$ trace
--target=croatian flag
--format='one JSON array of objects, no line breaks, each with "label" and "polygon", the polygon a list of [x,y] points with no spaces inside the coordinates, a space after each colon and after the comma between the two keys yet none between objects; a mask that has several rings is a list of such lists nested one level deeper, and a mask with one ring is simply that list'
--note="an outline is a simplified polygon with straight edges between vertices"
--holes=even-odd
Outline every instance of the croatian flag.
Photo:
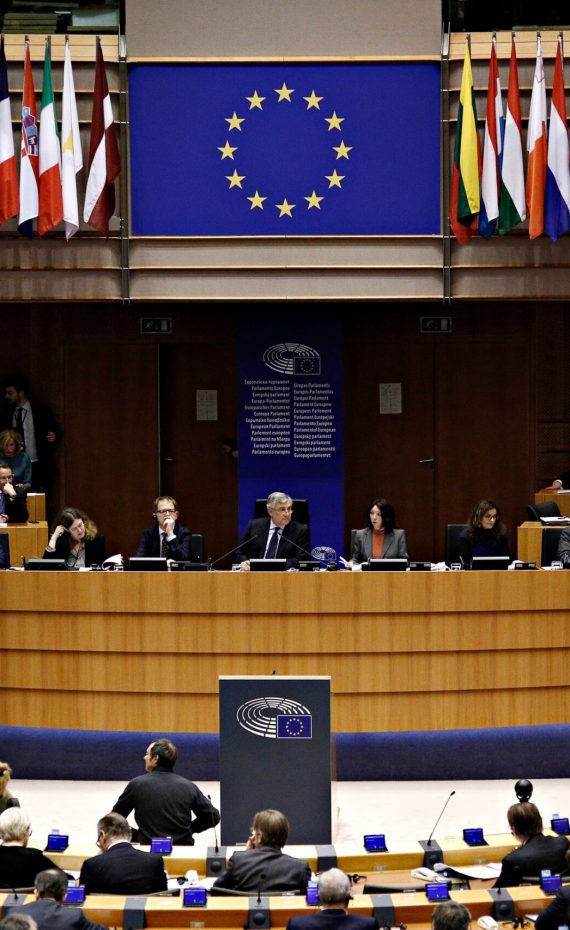
[{"label": "croatian flag", "polygon": [[486,238],[490,238],[495,230],[499,213],[500,169],[504,124],[500,79],[496,53],[496,39],[493,37],[489,70],[486,121],[483,154],[483,164],[481,188],[481,204],[478,227],[479,234]]},{"label": "croatian flag", "polygon": [[19,206],[18,181],[13,136],[6,61],[4,49],[4,36],[0,40],[0,225],[18,213]]},{"label": "croatian flag", "polygon": [[527,174],[526,196],[529,219],[529,239],[537,238],[544,233],[544,204],[546,177],[547,153],[546,109],[545,81],[540,36],[537,36],[537,54],[531,99],[527,136],[527,149],[529,156]]},{"label": "croatian flag", "polygon": [[22,106],[22,126],[19,193],[20,195],[19,232],[29,237],[33,236],[33,221],[38,217],[39,207],[39,188],[38,184],[39,168],[39,132],[36,107],[36,102],[31,63],[29,45],[26,40],[25,48],[24,84]]},{"label": "croatian flag", "polygon": [[549,131],[545,202],[545,231],[552,241],[555,241],[570,228],[570,177],[568,136],[563,69],[562,39],[559,35],[552,92]]}]

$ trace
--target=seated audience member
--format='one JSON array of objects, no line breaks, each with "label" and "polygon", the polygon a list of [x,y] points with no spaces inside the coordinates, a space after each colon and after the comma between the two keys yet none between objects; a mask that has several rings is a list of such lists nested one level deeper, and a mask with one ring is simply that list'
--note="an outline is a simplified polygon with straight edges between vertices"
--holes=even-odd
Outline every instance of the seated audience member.
[{"label": "seated audience member", "polygon": [[162,856],[133,848],[131,841],[132,831],[126,819],[121,814],[111,813],[100,819],[97,825],[98,844],[103,854],[84,860],[80,874],[79,884],[85,886],[86,894],[99,893],[131,895],[146,894],[167,890],[167,880]]},{"label": "seated audience member", "polygon": [[16,488],[27,492],[31,487],[32,479],[32,468],[30,456],[24,451],[24,444],[22,438],[18,432],[12,429],[8,429],[0,432],[0,462],[12,468],[14,483]]},{"label": "seated audience member", "polygon": [[12,795],[8,787],[12,773],[12,771],[8,763],[0,761],[0,814],[10,808],[19,807],[19,800]]},{"label": "seated audience member", "polygon": [[160,496],[154,501],[153,510],[153,519],[155,523],[153,527],[145,529],[135,553],[135,557],[163,557],[178,561],[191,561],[191,531],[178,523],[179,514],[176,500],[169,496]]},{"label": "seated audience member", "polygon": [[26,493],[21,489],[15,488],[13,482],[13,475],[11,466],[0,463],[0,523],[23,523],[27,522],[29,516],[26,504]]},{"label": "seated audience member", "polygon": [[351,897],[351,882],[347,875],[338,868],[333,868],[320,875],[318,883],[320,911],[290,918],[287,925],[287,930],[378,930],[378,921],[373,917],[348,914],[348,908]]},{"label": "seated audience member", "polygon": [[138,841],[143,844],[150,844],[150,838],[169,836],[175,845],[194,845],[193,835],[212,828],[219,823],[220,813],[193,782],[173,772],[177,757],[176,747],[169,739],[162,738],[153,741],[148,747],[144,757],[146,774],[138,776],[130,781],[112,809],[126,818],[133,809],[138,828]]},{"label": "seated audience member", "polygon": [[34,920],[30,915],[19,913],[14,914],[9,909],[5,917],[0,922],[0,930],[38,930],[38,926]]},{"label": "seated audience member", "polygon": [[[46,869],[56,869],[55,864],[39,849],[28,847],[28,842],[32,831],[29,817],[18,807],[12,807],[0,814],[0,881],[4,887],[19,888],[33,887],[37,873]],[[67,884],[67,876],[58,869],[58,874],[62,874]]]},{"label": "seated audience member", "polygon": [[[570,885],[564,885],[557,893],[555,897],[538,916],[535,922],[535,926],[536,930],[557,930],[562,926],[568,926],[570,918]],[[570,849],[566,854],[566,862],[568,867],[570,867]]]},{"label": "seated audience member", "polygon": [[566,471],[553,481],[551,485],[544,488],[544,491],[549,491],[570,490],[570,471]]},{"label": "seated audience member", "polygon": [[68,878],[62,871],[55,869],[41,871],[37,876],[34,883],[36,900],[31,903],[12,908],[10,913],[17,914],[26,914],[32,917],[40,930],[108,930],[104,926],[94,923],[87,918],[81,908],[65,906],[63,902],[68,888]]},{"label": "seated audience member", "polygon": [[558,559],[565,565],[570,565],[570,529],[566,528],[561,531],[558,552]]},{"label": "seated audience member", "polygon": [[369,524],[366,528],[356,531],[351,554],[351,563],[359,564],[370,559],[403,558],[408,558],[405,530],[401,529],[395,529],[395,511],[393,505],[385,499],[375,499],[370,506],[368,517]]},{"label": "seated audience member", "polygon": [[288,840],[289,824],[285,815],[278,811],[270,809],[256,813],[245,850],[236,852],[232,856],[224,873],[214,882],[213,889],[230,889],[239,891],[257,893],[296,891],[305,895],[311,872],[308,863],[283,853],[282,849]]},{"label": "seated audience member", "polygon": [[519,886],[525,878],[540,878],[541,871],[548,869],[554,874],[559,874],[566,869],[566,853],[569,847],[569,840],[564,836],[545,836],[542,831],[543,825],[541,816],[536,806],[531,802],[523,802],[512,805],[506,814],[513,836],[521,843],[520,847],[507,854],[502,861],[502,869],[494,887]]},{"label": "seated audience member", "polygon": [[298,560],[310,558],[310,539],[308,526],[292,521],[293,505],[291,497],[284,492],[274,492],[269,495],[266,504],[268,516],[249,521],[235,554],[235,561],[240,564],[240,570],[248,571],[250,567],[249,559],[286,558],[288,568],[298,566]]},{"label": "seated audience member", "polygon": [[469,930],[471,919],[471,914],[467,908],[462,904],[453,900],[449,900],[443,902],[435,907],[432,916],[432,930]]},{"label": "seated audience member", "polygon": [[461,532],[459,541],[461,562],[465,565],[470,565],[474,556],[509,556],[508,539],[505,527],[501,521],[501,513],[495,501],[485,499],[480,501],[474,508],[471,514],[466,528]]},{"label": "seated audience member", "polygon": [[99,533],[95,524],[85,513],[76,508],[68,507],[61,511],[55,518],[52,532],[47,546],[43,554],[43,559],[64,559],[68,569],[76,570],[94,565],[101,565],[106,559],[106,552],[105,537]]}]

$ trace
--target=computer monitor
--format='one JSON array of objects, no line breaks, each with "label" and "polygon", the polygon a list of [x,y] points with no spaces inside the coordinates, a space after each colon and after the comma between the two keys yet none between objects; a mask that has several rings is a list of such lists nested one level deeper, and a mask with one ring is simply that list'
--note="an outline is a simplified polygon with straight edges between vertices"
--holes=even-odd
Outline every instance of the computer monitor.
[{"label": "computer monitor", "polygon": [[408,566],[408,559],[397,558],[395,559],[371,559],[366,563],[362,563],[362,571],[405,571]]},{"label": "computer monitor", "polygon": [[286,571],[286,559],[250,559],[250,571]]},{"label": "computer monitor", "polygon": [[471,566],[472,570],[502,570],[507,569],[510,563],[510,558],[507,556],[473,556]]},{"label": "computer monitor", "polygon": [[62,559],[39,559],[35,558],[33,559],[29,559],[26,564],[26,569],[34,571],[56,571],[67,570],[66,562]]},{"label": "computer monitor", "polygon": [[178,561],[173,561],[171,564],[171,571],[176,572],[186,572],[190,571],[206,572],[210,570],[208,564],[200,562]]},{"label": "computer monitor", "polygon": [[128,563],[127,570],[132,571],[167,571],[167,559],[160,557],[130,557]]}]

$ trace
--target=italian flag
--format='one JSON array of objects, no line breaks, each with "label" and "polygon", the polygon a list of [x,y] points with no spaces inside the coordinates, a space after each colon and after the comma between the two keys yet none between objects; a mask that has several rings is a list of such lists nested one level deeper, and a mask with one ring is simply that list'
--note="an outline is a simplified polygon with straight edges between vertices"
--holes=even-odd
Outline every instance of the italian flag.
[{"label": "italian flag", "polygon": [[469,45],[467,40],[461,86],[454,151],[451,190],[450,215],[450,226],[459,243],[466,243],[477,229],[477,219],[480,208],[480,195],[479,180],[481,172],[481,151],[477,125],[477,120]]},{"label": "italian flag", "polygon": [[18,179],[13,136],[6,61],[4,47],[4,36],[0,40],[0,224],[18,214],[19,204]]},{"label": "italian flag", "polygon": [[526,219],[525,187],[522,142],[522,128],[516,47],[513,36],[511,51],[502,164],[502,170],[499,212],[499,234],[503,235]]},{"label": "italian flag", "polygon": [[57,128],[51,70],[51,44],[48,36],[45,50],[41,109],[39,154],[39,207],[38,232],[42,236],[63,220],[63,209],[60,158],[60,146]]}]

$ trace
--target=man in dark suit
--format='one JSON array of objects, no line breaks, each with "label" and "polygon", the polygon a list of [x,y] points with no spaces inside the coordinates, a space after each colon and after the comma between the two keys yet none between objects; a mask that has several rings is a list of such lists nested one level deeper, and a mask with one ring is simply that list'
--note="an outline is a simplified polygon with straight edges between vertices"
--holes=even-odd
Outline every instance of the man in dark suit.
[{"label": "man in dark suit", "polygon": [[193,834],[210,829],[219,823],[220,813],[193,782],[173,772],[177,756],[176,748],[170,740],[163,738],[151,742],[144,756],[146,773],[131,780],[112,809],[126,818],[133,809],[138,826],[138,842],[149,844],[152,837],[171,837],[174,845],[194,845]]},{"label": "man in dark suit", "polygon": [[162,856],[132,848],[131,841],[132,831],[126,819],[120,814],[110,813],[99,820],[97,825],[98,841],[102,854],[85,860],[81,868],[79,884],[85,886],[86,893],[101,893],[130,895],[147,894],[167,890],[167,880]]},{"label": "man in dark suit", "polygon": [[66,906],[63,903],[68,887],[68,878],[64,873],[58,870],[46,870],[37,874],[35,882],[35,894],[36,900],[32,903],[11,909],[11,913],[19,912],[31,916],[40,930],[108,930],[104,926],[92,922],[88,920],[81,908]]},{"label": "man in dark suit", "polygon": [[512,833],[522,845],[503,858],[501,872],[494,887],[507,887],[520,885],[525,878],[540,878],[542,870],[548,869],[554,874],[559,874],[566,870],[566,854],[569,848],[569,840],[564,836],[544,836],[542,819],[537,807],[531,802],[522,802],[511,806],[507,813],[508,820]]},{"label": "man in dark suit", "polygon": [[452,900],[447,900],[436,906],[432,915],[432,930],[469,930],[472,918],[470,912],[464,905]]},{"label": "man in dark suit", "polygon": [[563,529],[560,536],[558,551],[558,559],[565,565],[570,564],[570,529]]},{"label": "man in dark suit", "polygon": [[253,558],[263,559],[268,558],[287,558],[287,568],[294,566],[301,557],[310,558],[310,542],[308,526],[292,521],[293,505],[290,496],[282,492],[273,492],[267,499],[268,517],[253,519],[248,524],[236,552],[236,562],[240,563],[240,570],[249,570],[250,566],[249,560]]},{"label": "man in dark suit", "polygon": [[255,815],[246,849],[233,854],[224,873],[213,883],[212,892],[216,894],[216,889],[230,889],[243,892],[260,893],[295,891],[305,894],[311,873],[308,863],[283,853],[282,849],[288,840],[289,824],[285,815],[278,811],[269,809],[259,812]]},{"label": "man in dark suit", "polygon": [[161,496],[156,499],[153,506],[153,518],[156,524],[151,528],[145,529],[142,536],[135,554],[136,557],[163,557],[179,561],[191,561],[191,531],[181,526],[178,522],[178,513],[177,504],[174,498],[167,496]]},{"label": "man in dark suit", "polygon": [[63,439],[63,433],[50,407],[35,401],[31,402],[28,396],[28,385],[26,380],[19,376],[13,376],[3,380],[4,396],[9,408],[3,419],[2,428],[12,428],[17,430],[23,438],[25,449],[32,461],[32,491],[44,490],[48,493],[52,481],[57,472],[54,453],[57,445]]},{"label": "man in dark suit", "polygon": [[26,504],[26,493],[20,489],[16,489],[13,484],[13,473],[11,467],[0,463],[0,523],[25,523],[28,519],[28,512]]},{"label": "man in dark suit", "polygon": [[287,930],[378,930],[378,921],[372,917],[348,914],[348,908],[351,897],[351,882],[347,875],[336,867],[320,874],[318,885],[320,910],[316,913],[310,913],[302,916],[290,918],[287,925]]}]

